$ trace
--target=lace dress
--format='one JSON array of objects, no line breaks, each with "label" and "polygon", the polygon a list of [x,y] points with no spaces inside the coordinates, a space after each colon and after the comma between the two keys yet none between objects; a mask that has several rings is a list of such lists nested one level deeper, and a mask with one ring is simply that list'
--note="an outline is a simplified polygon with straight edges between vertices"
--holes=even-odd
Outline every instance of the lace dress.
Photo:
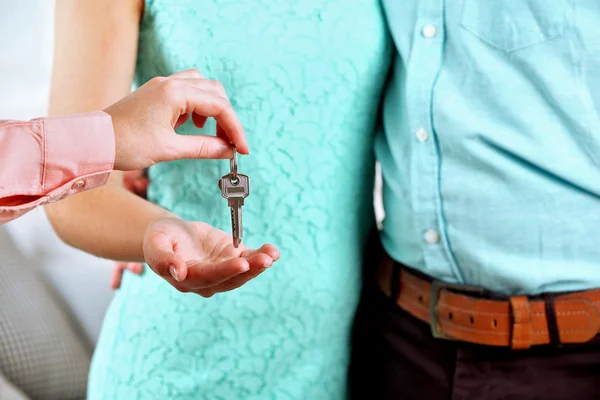
[{"label": "lace dress", "polygon": [[[392,52],[379,0],[148,0],[141,25],[136,78],[138,85],[157,75],[164,76],[196,66],[206,77],[221,80],[246,129],[252,154],[239,158],[240,172],[251,176],[251,193],[243,206],[244,242],[253,247],[269,241],[279,247],[282,257],[270,270],[240,289],[208,299],[178,292],[149,270],[141,277],[127,276],[108,311],[93,362],[88,392],[90,399],[340,399],[345,397],[350,328],[359,296],[363,245],[374,225],[372,198],[374,159],[372,149],[382,91]],[[187,219],[203,221],[230,232],[230,216],[226,201],[221,196],[216,181],[229,170],[229,161],[179,161],[151,168],[149,199]],[[189,123],[180,129],[181,134],[195,131]],[[215,126],[208,124],[206,132],[214,132]]]}]

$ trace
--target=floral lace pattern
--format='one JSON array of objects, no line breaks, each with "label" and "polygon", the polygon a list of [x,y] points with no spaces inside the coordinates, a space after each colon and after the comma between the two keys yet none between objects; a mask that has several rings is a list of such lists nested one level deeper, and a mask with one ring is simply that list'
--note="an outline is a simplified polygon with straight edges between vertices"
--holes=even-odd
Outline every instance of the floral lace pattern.
[{"label": "floral lace pattern", "polygon": [[[363,245],[374,226],[372,199],[374,157],[372,147],[383,87],[391,57],[391,46],[379,0],[148,0],[141,28],[136,78],[139,84],[153,77],[196,66],[208,78],[221,80],[248,133],[251,155],[240,157],[240,171],[251,177],[251,192],[243,208],[244,240],[250,247],[273,242],[283,255],[275,266],[241,289],[208,299],[178,292],[148,270],[142,277],[127,276],[108,312],[92,367],[88,399],[337,399],[345,397],[350,327],[359,296]],[[230,232],[229,211],[216,183],[229,169],[228,161],[185,161],[155,166],[150,171],[149,199],[187,219],[203,221]],[[195,132],[188,123],[179,133]],[[204,129],[214,133],[214,123]]]}]

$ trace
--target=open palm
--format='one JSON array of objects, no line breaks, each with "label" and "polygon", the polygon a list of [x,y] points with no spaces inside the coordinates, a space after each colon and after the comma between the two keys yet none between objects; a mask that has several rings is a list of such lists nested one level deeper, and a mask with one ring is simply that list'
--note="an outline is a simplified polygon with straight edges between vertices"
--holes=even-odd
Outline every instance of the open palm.
[{"label": "open palm", "polygon": [[249,249],[242,243],[238,249],[233,247],[232,236],[203,222],[188,222],[175,218],[166,218],[156,222],[149,227],[144,237],[144,252],[145,260],[153,271],[165,279],[180,292],[193,292],[207,298],[217,293],[232,290],[239,287],[260,274],[273,264],[279,257],[279,251],[272,245],[267,244],[256,250]]}]

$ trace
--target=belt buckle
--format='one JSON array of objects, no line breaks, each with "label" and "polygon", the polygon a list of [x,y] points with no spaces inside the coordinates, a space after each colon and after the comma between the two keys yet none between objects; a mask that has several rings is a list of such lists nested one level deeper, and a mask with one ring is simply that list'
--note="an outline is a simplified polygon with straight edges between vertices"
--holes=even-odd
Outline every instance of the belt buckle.
[{"label": "belt buckle", "polygon": [[441,291],[445,289],[450,290],[454,292],[466,294],[472,293],[473,294],[483,295],[485,293],[485,289],[480,287],[462,284],[454,284],[436,280],[431,283],[431,288],[429,306],[429,317],[432,336],[437,339],[457,340],[441,331],[438,322],[438,314],[436,310],[436,307],[440,297]]}]

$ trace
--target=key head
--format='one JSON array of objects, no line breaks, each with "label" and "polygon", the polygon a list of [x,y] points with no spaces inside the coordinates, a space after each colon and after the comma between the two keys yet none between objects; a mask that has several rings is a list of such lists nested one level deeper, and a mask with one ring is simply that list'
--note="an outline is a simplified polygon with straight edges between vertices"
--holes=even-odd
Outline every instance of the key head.
[{"label": "key head", "polygon": [[221,190],[222,197],[229,200],[242,200],[249,196],[249,192],[250,182],[249,177],[243,174],[237,174],[237,179],[233,179],[233,175],[231,173],[222,177],[219,181],[219,187]]}]

